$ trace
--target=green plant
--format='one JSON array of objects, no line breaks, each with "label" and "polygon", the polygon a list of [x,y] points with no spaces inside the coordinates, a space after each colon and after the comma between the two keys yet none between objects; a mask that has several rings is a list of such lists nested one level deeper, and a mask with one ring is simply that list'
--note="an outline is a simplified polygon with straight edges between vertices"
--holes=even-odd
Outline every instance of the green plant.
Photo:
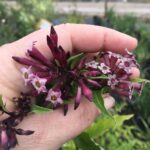
[{"label": "green plant", "polygon": [[0,33],[0,44],[5,44],[3,43],[11,42],[20,38],[31,32],[33,32],[37,27],[39,22],[43,19],[50,21],[52,20],[54,16],[54,12],[53,5],[51,0],[45,0],[44,3],[40,0],[26,0],[24,1],[20,0],[16,0],[16,7],[12,7],[8,6],[3,2],[0,2],[0,21],[1,19],[0,26],[1,24]]}]

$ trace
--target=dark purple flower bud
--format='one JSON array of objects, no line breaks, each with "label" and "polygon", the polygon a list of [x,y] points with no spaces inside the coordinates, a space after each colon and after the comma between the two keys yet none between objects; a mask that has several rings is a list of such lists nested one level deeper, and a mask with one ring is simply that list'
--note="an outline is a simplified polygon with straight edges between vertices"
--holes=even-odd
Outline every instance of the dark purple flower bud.
[{"label": "dark purple flower bud", "polygon": [[84,84],[83,80],[79,80],[79,83],[81,87],[83,95],[90,101],[92,101],[93,96],[92,95],[92,91]]},{"label": "dark purple flower bud", "polygon": [[132,86],[133,88],[133,85],[130,81],[122,80],[120,81],[119,82],[117,86],[118,88],[126,90],[130,90],[131,88]]},{"label": "dark purple flower bud", "polygon": [[14,130],[10,129],[8,129],[7,134],[8,132],[9,140],[9,147],[14,148],[18,143],[16,136],[16,134]]},{"label": "dark purple flower bud", "polygon": [[59,46],[58,49],[59,52],[55,58],[59,61],[61,66],[63,66],[67,65],[67,58],[65,50],[61,47],[63,46]]},{"label": "dark purple flower bud", "polygon": [[50,76],[50,72],[33,72],[34,75],[40,77],[40,78],[44,78]]},{"label": "dark purple flower bud", "polygon": [[81,91],[81,87],[79,86],[78,85],[77,94],[75,100],[74,110],[75,109],[77,109],[80,103],[81,97],[81,93],[82,95]]},{"label": "dark purple flower bud", "polygon": [[51,36],[47,36],[47,44],[49,47],[54,57],[55,55],[54,56],[55,52],[55,48],[57,51],[57,46],[55,45],[54,47],[54,44],[51,38],[49,37]]},{"label": "dark purple flower bud", "polygon": [[90,79],[86,79],[87,83],[90,83],[88,84],[96,88],[100,88],[101,87],[100,83],[99,83],[96,81]]},{"label": "dark purple flower bud", "polygon": [[16,134],[21,135],[30,135],[34,133],[34,131],[28,130],[19,129],[15,129]]},{"label": "dark purple flower bud", "polygon": [[132,94],[133,94],[131,90],[130,92],[128,91],[122,90],[116,89],[111,92],[118,94],[119,96],[128,97],[130,100],[132,98]]},{"label": "dark purple flower bud", "polygon": [[52,65],[50,62],[38,49],[33,45],[31,50],[28,50],[28,51],[29,57],[30,55],[33,59],[37,60],[44,65],[51,67]]},{"label": "dark purple flower bud", "polygon": [[38,64],[38,63],[23,57],[21,58],[22,57],[17,57],[13,56],[12,58],[19,63],[22,64],[29,66],[36,67],[34,68],[39,69],[44,71],[48,71],[49,69],[49,68],[40,64]]},{"label": "dark purple flower bud", "polygon": [[9,150],[9,141],[6,129],[2,129],[0,132],[0,142],[2,146],[4,149],[5,150]]},{"label": "dark purple flower bud", "polygon": [[68,104],[64,104],[64,115],[65,117],[68,111]]},{"label": "dark purple flower bud", "polygon": [[99,71],[86,71],[88,72],[84,72],[83,74],[85,77],[90,76],[94,76],[94,77],[101,74]]},{"label": "dark purple flower bud", "polygon": [[50,37],[52,39],[53,43],[55,46],[56,47],[57,47],[58,41],[58,37],[56,32],[53,26],[51,26]]},{"label": "dark purple flower bud", "polygon": [[64,64],[65,66],[67,62],[67,58],[66,58],[68,54],[68,52],[66,55],[66,53],[62,47],[60,46],[56,47],[56,46],[52,41],[52,40],[48,35],[47,38],[47,43],[53,55],[53,58],[59,61],[60,65],[64,66]]}]

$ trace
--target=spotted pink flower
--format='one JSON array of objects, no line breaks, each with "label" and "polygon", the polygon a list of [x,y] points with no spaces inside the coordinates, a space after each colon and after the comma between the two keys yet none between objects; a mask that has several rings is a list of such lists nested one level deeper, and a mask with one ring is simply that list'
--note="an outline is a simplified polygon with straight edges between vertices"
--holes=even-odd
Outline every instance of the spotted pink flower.
[{"label": "spotted pink flower", "polygon": [[57,104],[62,104],[63,102],[62,98],[61,97],[61,91],[55,91],[52,89],[51,88],[48,92],[48,94],[46,98],[46,102],[47,101],[51,102],[54,106],[57,106]]},{"label": "spotted pink flower", "polygon": [[98,69],[104,74],[107,74],[111,72],[110,69],[110,67],[109,67],[103,63],[101,63],[98,65]]},{"label": "spotted pink flower", "polygon": [[31,83],[38,93],[42,93],[47,92],[46,85],[45,87],[47,80],[43,78],[38,78],[40,77],[36,76],[32,79]]},{"label": "spotted pink flower", "polygon": [[34,76],[31,70],[31,66],[27,68],[21,68],[22,76],[25,83],[26,86],[29,82],[30,84],[30,82],[33,78]]}]

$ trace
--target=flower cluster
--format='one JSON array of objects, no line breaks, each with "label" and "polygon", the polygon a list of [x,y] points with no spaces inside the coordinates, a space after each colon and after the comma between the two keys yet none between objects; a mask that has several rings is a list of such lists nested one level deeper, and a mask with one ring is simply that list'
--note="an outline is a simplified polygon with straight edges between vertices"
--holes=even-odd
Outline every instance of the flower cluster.
[{"label": "flower cluster", "polygon": [[[50,36],[47,36],[47,43],[53,56],[52,60],[47,59],[35,46],[34,43],[31,49],[27,51],[27,57],[20,58],[20,57],[13,56],[13,59],[19,63],[28,66],[21,69],[22,75],[26,86],[32,87],[32,90],[27,94],[31,96],[38,96],[42,95],[44,100],[45,100],[43,104],[49,105],[50,102],[54,109],[62,105],[64,106],[64,113],[66,114],[68,107],[68,103],[70,99],[75,99],[75,105],[74,107],[76,110],[80,103],[82,95],[86,97],[91,102],[93,97],[92,90],[95,89],[100,89],[104,87],[109,88],[111,92],[116,93],[122,96],[128,97],[131,100],[134,89],[140,93],[144,84],[137,83],[130,82],[131,71],[133,67],[139,67],[133,54],[126,49],[125,48],[126,54],[123,56],[109,51],[105,52],[101,52],[96,56],[91,56],[84,54],[79,54],[74,56],[70,56],[70,53],[65,51],[58,43],[58,37],[56,32],[52,26],[51,28]],[[31,59],[28,58],[31,57]]]},{"label": "flower cluster", "polygon": [[30,135],[34,133],[34,131],[19,129],[21,128],[17,129],[15,128],[31,110],[31,102],[30,98],[25,96],[20,96],[22,97],[14,98],[13,99],[14,103],[16,107],[16,110],[13,112],[8,112],[3,104],[3,106],[0,106],[0,109],[1,113],[4,113],[8,115],[8,117],[0,122],[0,143],[1,147],[5,150],[9,150],[11,148],[15,147],[18,143],[16,136],[16,134],[21,135]]},{"label": "flower cluster", "polygon": [[39,104],[38,99],[39,98],[43,100],[40,106],[56,109],[60,106],[64,106],[64,114],[65,116],[68,110],[68,105],[71,99],[74,100],[74,109],[78,108],[83,96],[87,98],[87,100],[92,101],[93,99],[93,90],[100,90],[103,88],[107,88],[111,92],[131,99],[133,94],[134,90],[141,94],[143,83],[138,83],[132,82],[130,78],[132,74],[132,67],[139,67],[133,54],[126,49],[125,50],[126,54],[122,56],[122,55],[114,53],[109,51],[101,52],[97,56],[92,56],[82,53],[72,56],[62,48],[62,46],[58,44],[58,38],[57,34],[55,30],[52,25],[50,35],[47,36],[47,44],[53,56],[53,59],[49,59],[44,56],[41,51],[36,48],[35,43],[33,44],[31,49],[27,50],[26,57],[21,57],[13,56],[12,58],[17,62],[24,65],[20,70],[25,86],[29,87],[30,91],[26,93],[22,93],[22,96],[18,98],[14,98],[14,103],[16,104],[17,108],[15,112],[10,112],[6,111],[3,107],[0,107],[1,112],[6,114],[10,117],[0,122],[0,143],[4,149],[4,150],[8,150],[13,147],[17,144],[16,134],[23,135],[29,135],[33,133],[33,131],[25,131],[21,129],[16,129],[15,126],[19,124],[22,120],[31,110],[31,105],[32,105],[30,97],[34,98],[36,104]]},{"label": "flower cluster", "polygon": [[95,79],[93,78],[97,83],[101,84],[102,87],[107,86],[110,88],[111,92],[116,93],[119,95],[127,97],[130,99],[132,98],[133,92],[135,89],[139,94],[140,96],[143,86],[144,83],[135,83],[131,82],[130,78],[132,74],[132,71],[133,67],[139,67],[133,54],[131,53],[126,49],[125,48],[126,54],[123,56],[119,54],[113,53],[109,51],[107,52],[101,52],[98,57],[97,60],[86,63],[86,68],[90,69],[92,71],[98,71],[99,73],[99,77],[105,75],[105,82],[100,77],[99,79],[95,77]]}]

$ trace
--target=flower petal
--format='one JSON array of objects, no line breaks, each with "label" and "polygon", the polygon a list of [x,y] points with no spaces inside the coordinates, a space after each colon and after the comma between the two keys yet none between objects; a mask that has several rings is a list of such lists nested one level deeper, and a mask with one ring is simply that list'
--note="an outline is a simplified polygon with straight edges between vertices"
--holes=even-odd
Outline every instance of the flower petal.
[{"label": "flower petal", "polygon": [[48,59],[34,46],[33,45],[31,50],[28,50],[28,52],[29,56],[30,56],[36,60],[41,61],[39,62],[45,65],[51,67],[52,65]]},{"label": "flower petal", "polygon": [[75,103],[74,107],[75,111],[77,109],[80,103],[81,97],[81,88],[82,87],[78,86],[77,93],[75,100]]},{"label": "flower petal", "polygon": [[22,57],[17,57],[13,56],[12,58],[17,62],[21,64],[27,65],[28,66],[32,66],[36,68],[37,69],[43,70],[44,71],[48,71],[49,69],[49,68],[40,64],[38,64],[38,63],[26,58]]},{"label": "flower petal", "polygon": [[93,98],[92,94],[92,91],[84,84],[83,80],[79,80],[79,83],[81,87],[83,95],[90,101],[92,101],[92,96]]},{"label": "flower petal", "polygon": [[20,129],[15,129],[16,133],[16,134],[21,135],[30,135],[34,133],[34,131],[29,130],[25,130],[18,128]]}]

